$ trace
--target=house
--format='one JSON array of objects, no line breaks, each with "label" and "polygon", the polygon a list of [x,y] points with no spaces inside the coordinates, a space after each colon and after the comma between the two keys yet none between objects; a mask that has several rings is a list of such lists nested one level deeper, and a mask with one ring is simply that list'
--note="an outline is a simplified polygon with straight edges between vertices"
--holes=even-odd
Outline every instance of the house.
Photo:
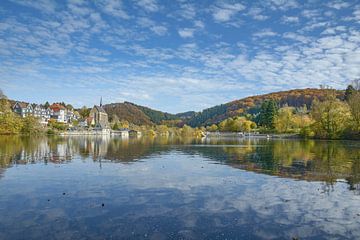
[{"label": "house", "polygon": [[50,108],[46,108],[45,106],[38,104],[34,104],[33,107],[33,116],[39,118],[41,124],[47,124],[49,120],[50,119],[52,114],[52,110]]},{"label": "house", "polygon": [[69,110],[66,111],[66,115],[65,117],[68,123],[72,122],[72,121],[77,119],[77,118],[73,111]]},{"label": "house", "polygon": [[102,99],[99,106],[95,105],[90,112],[89,118],[91,119],[91,125],[93,125],[95,130],[100,130],[109,129],[110,131],[110,125],[108,121],[108,115],[102,106]]},{"label": "house", "polygon": [[67,111],[65,107],[59,104],[53,104],[48,108],[50,108],[52,112],[51,118],[56,120],[57,122],[62,123],[67,123],[68,121],[67,116],[66,118],[66,113]]},{"label": "house", "polygon": [[33,108],[31,104],[23,102],[17,102],[12,106],[13,112],[14,112],[18,114],[22,117],[24,118],[25,117],[33,114]]},{"label": "house", "polygon": [[42,105],[37,104],[33,104],[22,102],[17,102],[12,106],[13,112],[14,112],[18,114],[22,117],[31,116],[38,118],[40,123],[45,125],[48,124],[48,120],[50,119],[52,114],[52,110],[48,108],[46,108]]}]

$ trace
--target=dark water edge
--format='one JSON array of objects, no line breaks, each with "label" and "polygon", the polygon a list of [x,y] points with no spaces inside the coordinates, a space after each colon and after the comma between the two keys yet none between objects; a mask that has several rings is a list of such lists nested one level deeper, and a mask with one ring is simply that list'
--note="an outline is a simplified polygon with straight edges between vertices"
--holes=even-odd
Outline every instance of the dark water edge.
[{"label": "dark water edge", "polygon": [[0,137],[0,239],[294,239],[360,239],[360,143],[353,141],[340,141],[241,139],[204,139],[134,138],[127,139],[103,137]]}]

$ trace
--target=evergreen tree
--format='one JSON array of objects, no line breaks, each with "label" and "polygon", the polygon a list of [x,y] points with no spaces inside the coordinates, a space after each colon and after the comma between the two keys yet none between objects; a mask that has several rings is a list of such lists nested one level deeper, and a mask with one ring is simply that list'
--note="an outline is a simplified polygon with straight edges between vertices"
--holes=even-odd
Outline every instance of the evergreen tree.
[{"label": "evergreen tree", "polygon": [[348,101],[349,101],[349,100],[353,94],[356,90],[355,89],[352,85],[349,85],[346,90],[345,93],[345,100]]},{"label": "evergreen tree", "polygon": [[263,102],[261,108],[260,113],[258,117],[258,124],[261,126],[272,129],[274,128],[274,121],[276,114],[277,116],[278,108],[277,103],[272,99]]},{"label": "evergreen tree", "polygon": [[47,108],[51,105],[50,104],[47,100],[46,103],[44,105],[45,108]]}]

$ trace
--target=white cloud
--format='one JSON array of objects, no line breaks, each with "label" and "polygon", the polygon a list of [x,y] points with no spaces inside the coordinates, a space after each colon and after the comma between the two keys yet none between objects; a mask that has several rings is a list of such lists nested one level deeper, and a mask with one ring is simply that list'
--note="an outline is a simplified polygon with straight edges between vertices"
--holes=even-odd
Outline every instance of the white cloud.
[{"label": "white cloud", "polygon": [[271,9],[275,10],[279,9],[284,11],[295,8],[298,8],[299,6],[298,2],[295,0],[269,0],[271,1],[267,2]]},{"label": "white cloud", "polygon": [[147,11],[151,12],[155,12],[159,10],[159,8],[158,4],[156,0],[137,0],[135,1],[137,5],[138,5]]},{"label": "white cloud", "polygon": [[192,38],[194,34],[195,30],[196,29],[188,28],[183,28],[185,29],[180,29],[178,30],[178,34],[183,38]]},{"label": "white cloud", "polygon": [[262,14],[263,10],[263,9],[257,7],[253,7],[255,8],[251,8],[248,12],[247,15],[251,16],[253,19],[261,21],[265,20],[269,18],[269,16]]},{"label": "white cloud", "polygon": [[29,0],[10,0],[13,2],[24,6],[29,7],[42,11],[50,13],[50,12],[54,12],[56,7],[56,2],[52,0],[39,0],[35,1]]},{"label": "white cloud", "polygon": [[194,26],[198,28],[203,29],[205,26],[204,22],[199,20],[195,20],[197,21],[194,21]]},{"label": "white cloud", "polygon": [[306,36],[301,35],[293,32],[287,32],[283,34],[283,38],[290,39],[301,42],[306,43],[310,42],[311,40],[311,38]]},{"label": "white cloud", "polygon": [[267,28],[253,34],[254,37],[262,38],[263,37],[273,37],[278,35],[277,33],[268,28]]},{"label": "white cloud", "polygon": [[179,13],[179,15],[186,19],[194,19],[196,15],[196,9],[194,5],[186,3],[181,3]]},{"label": "white cloud", "polygon": [[141,27],[148,28],[157,35],[162,36],[166,34],[168,29],[164,26],[157,23],[149,18],[145,17],[139,17],[137,20],[137,22]]},{"label": "white cloud", "polygon": [[327,6],[331,8],[333,8],[339,10],[341,9],[350,7],[352,5],[348,2],[342,1],[336,0],[338,1],[331,1],[327,3]]},{"label": "white cloud", "polygon": [[213,9],[213,17],[216,21],[223,22],[229,21],[231,18],[239,12],[244,10],[246,7],[243,5],[239,3],[233,4],[227,4],[225,3],[218,6],[215,6]]},{"label": "white cloud", "polygon": [[283,22],[286,23],[298,23],[299,21],[299,17],[295,16],[283,16],[282,19]]},{"label": "white cloud", "polygon": [[160,36],[162,36],[166,34],[167,32],[167,28],[163,26],[152,26],[150,29],[155,33]]},{"label": "white cloud", "polygon": [[102,1],[96,2],[104,12],[110,15],[121,18],[125,19],[129,19],[130,17],[123,8],[123,5],[121,0],[106,0]]}]

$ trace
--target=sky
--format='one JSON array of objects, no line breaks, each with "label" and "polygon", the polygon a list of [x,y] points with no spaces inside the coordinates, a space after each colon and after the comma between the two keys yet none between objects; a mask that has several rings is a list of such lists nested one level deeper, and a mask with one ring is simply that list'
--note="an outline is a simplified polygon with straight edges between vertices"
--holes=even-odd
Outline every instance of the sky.
[{"label": "sky", "polygon": [[155,0],[99,0],[95,1],[69,0],[0,0],[0,87],[9,98],[37,103],[63,101],[78,107],[97,104],[102,96],[104,103],[129,101],[171,113],[202,109],[248,96],[296,88],[318,87],[324,85],[344,90],[351,80],[360,77],[360,0],[343,1],[339,0],[322,1],[318,0],[215,1]]}]

